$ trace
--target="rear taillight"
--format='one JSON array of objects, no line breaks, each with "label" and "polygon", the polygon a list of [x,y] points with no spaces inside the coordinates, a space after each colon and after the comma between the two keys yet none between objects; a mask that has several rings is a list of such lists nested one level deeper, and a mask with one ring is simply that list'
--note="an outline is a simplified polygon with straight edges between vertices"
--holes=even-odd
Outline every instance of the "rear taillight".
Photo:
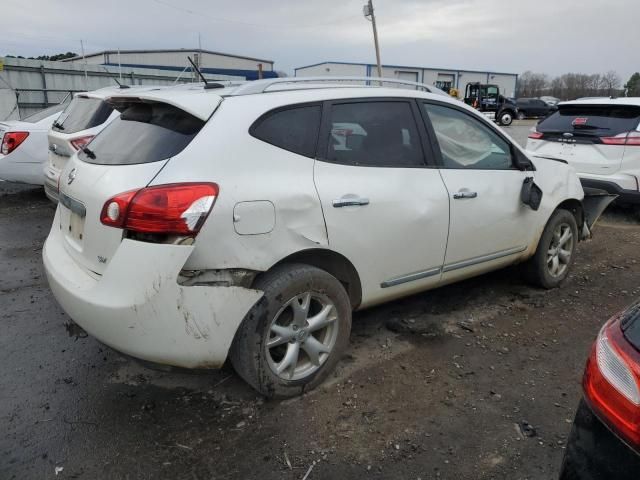
[{"label": "rear taillight", "polygon": [[640,132],[636,131],[629,132],[625,132],[611,137],[601,137],[602,144],[613,145],[640,146]]},{"label": "rear taillight", "polygon": [[532,131],[528,136],[528,138],[533,139],[542,139],[543,137],[543,133],[536,131]]},{"label": "rear taillight", "polygon": [[87,136],[79,137],[70,141],[71,145],[77,150],[81,150],[82,149],[89,144],[94,137],[94,135],[89,135]]},{"label": "rear taillight", "polygon": [[583,386],[587,400],[599,417],[628,442],[637,448],[640,446],[640,355],[624,337],[620,324],[620,317],[613,317],[602,329],[593,347],[586,369],[583,380]]},{"label": "rear taillight", "polygon": [[104,204],[100,217],[101,222],[105,225],[125,229],[131,232],[150,234],[189,236],[196,236],[210,212],[219,193],[219,185],[212,183],[181,183],[154,186],[122,193],[111,198]]},{"label": "rear taillight", "polygon": [[1,154],[7,155],[12,152],[29,136],[29,132],[8,132],[3,135],[2,144],[0,150]]}]

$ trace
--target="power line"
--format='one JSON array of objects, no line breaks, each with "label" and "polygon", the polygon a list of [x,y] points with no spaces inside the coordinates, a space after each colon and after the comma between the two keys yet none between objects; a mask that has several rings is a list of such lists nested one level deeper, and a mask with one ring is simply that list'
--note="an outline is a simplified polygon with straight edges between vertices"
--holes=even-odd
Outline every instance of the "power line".
[{"label": "power line", "polygon": [[175,5],[163,0],[153,0],[155,3],[199,17],[205,17],[209,20],[221,23],[231,23],[262,28],[312,28],[328,26],[337,24],[350,22],[359,16],[344,17],[338,20],[328,21],[323,23],[311,24],[275,24],[271,22],[267,23],[255,23],[222,17],[218,17],[212,16],[206,13]]}]

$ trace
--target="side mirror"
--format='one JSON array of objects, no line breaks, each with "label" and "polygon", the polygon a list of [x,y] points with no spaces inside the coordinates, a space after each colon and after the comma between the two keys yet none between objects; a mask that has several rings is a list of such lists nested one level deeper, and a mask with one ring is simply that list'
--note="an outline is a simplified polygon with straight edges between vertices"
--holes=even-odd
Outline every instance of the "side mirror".
[{"label": "side mirror", "polygon": [[542,199],[543,193],[541,189],[536,185],[532,177],[527,177],[524,181],[522,186],[521,195],[521,200],[523,204],[527,205],[535,211],[539,209]]},{"label": "side mirror", "polygon": [[535,167],[532,161],[518,149],[513,148],[516,167],[520,170],[527,171],[536,171]]}]

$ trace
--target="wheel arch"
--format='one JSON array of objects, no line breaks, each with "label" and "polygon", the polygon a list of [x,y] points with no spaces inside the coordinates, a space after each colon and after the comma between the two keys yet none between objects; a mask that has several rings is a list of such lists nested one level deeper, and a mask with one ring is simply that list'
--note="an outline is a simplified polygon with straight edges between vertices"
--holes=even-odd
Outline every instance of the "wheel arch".
[{"label": "wheel arch", "polygon": [[338,279],[343,285],[349,297],[351,305],[354,310],[359,306],[362,300],[362,286],[359,274],[353,264],[344,256],[332,250],[316,248],[303,250],[292,254],[282,259],[272,266],[269,270],[277,266],[287,263],[301,263],[313,266],[324,270]]},{"label": "wheel arch", "polygon": [[576,199],[567,199],[562,202],[553,210],[552,214],[557,210],[561,209],[566,210],[573,214],[575,218],[578,228],[579,233],[584,225],[585,218],[584,213],[584,209],[583,205],[581,201]]}]

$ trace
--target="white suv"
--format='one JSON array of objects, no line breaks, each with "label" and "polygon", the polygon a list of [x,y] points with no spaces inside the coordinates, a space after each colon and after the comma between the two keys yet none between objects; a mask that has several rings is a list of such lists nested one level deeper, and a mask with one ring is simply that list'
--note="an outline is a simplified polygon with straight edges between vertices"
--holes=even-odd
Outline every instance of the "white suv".
[{"label": "white suv", "polygon": [[43,168],[45,193],[52,202],[58,202],[58,186],[60,173],[64,168],[70,157],[90,143],[93,138],[120,114],[106,103],[105,99],[117,92],[122,91],[132,92],[158,88],[154,86],[139,86],[135,87],[123,86],[113,86],[89,92],[76,93],[72,101],[53,124],[48,134],[48,145],[49,149],[48,158]]},{"label": "white suv", "polygon": [[567,162],[575,168],[584,187],[598,188],[619,196],[618,202],[628,204],[640,204],[640,98],[598,98],[559,103],[558,111],[540,122],[528,138],[527,149],[535,156],[556,158]]},{"label": "white suv", "polygon": [[116,94],[108,102],[122,114],[69,162],[60,179],[60,202],[42,255],[52,292],[72,319],[103,343],[132,356],[159,363],[192,368],[219,368],[228,356],[239,374],[265,396],[291,396],[318,385],[338,362],[348,345],[352,312],[526,260],[528,277],[547,288],[559,285],[568,274],[579,238],[585,238],[597,214],[583,208],[583,190],[572,168],[561,162],[529,159],[518,146],[483,116],[460,102],[437,93],[387,87],[305,84],[295,79],[273,79],[227,88],[168,89]]}]

